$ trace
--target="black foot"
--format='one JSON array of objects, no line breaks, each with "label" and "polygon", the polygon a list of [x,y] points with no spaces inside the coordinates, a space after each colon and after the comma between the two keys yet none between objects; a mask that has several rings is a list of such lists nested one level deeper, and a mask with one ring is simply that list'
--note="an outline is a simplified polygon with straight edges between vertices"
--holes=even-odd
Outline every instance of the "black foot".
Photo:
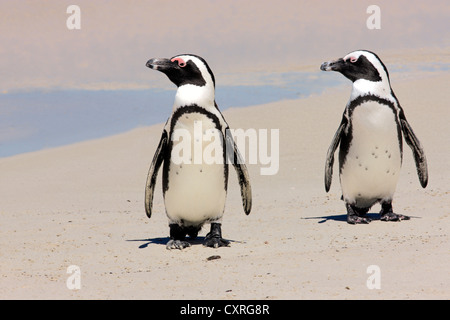
[{"label": "black foot", "polygon": [[177,224],[170,224],[170,241],[166,244],[166,249],[170,250],[173,249],[179,249],[181,250],[187,247],[190,247],[191,245],[189,242],[185,241],[186,233],[190,236],[191,240],[196,238],[201,227],[193,227],[195,226],[185,227],[180,226]]},{"label": "black foot", "polygon": [[225,246],[229,246],[230,243],[231,242],[222,238],[221,229],[221,224],[219,223],[211,223],[211,231],[206,235],[204,245],[208,247],[216,248]]},{"label": "black foot", "polygon": [[371,222],[371,219],[367,217],[361,217],[357,215],[347,215],[347,223],[352,224],[367,224]]},{"label": "black foot", "polygon": [[190,247],[191,245],[190,243],[186,241],[178,240],[171,239],[166,245],[166,249],[168,250],[177,249],[181,250],[187,247]]},{"label": "black foot", "polygon": [[358,208],[352,205],[348,204],[346,204],[347,210],[347,223],[352,224],[367,224],[371,222],[371,218],[365,217],[365,215],[369,210],[371,208]]},{"label": "black foot", "polygon": [[395,221],[408,220],[411,218],[410,217],[399,214],[395,214],[393,211],[391,202],[387,203],[383,203],[382,205],[382,209],[380,212],[381,217],[380,220],[383,221]]}]

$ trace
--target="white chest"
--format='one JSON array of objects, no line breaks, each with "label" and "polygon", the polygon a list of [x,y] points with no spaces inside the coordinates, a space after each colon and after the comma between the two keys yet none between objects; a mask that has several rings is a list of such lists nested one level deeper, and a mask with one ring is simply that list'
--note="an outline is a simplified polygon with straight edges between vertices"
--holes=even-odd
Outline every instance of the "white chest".
[{"label": "white chest", "polygon": [[380,199],[392,197],[398,180],[401,163],[401,151],[400,151],[396,116],[391,108],[385,105],[374,102],[366,102],[354,109],[351,120],[352,138],[348,152],[341,170],[340,179],[344,198],[351,200],[356,198],[375,199]]},{"label": "white chest", "polygon": [[177,120],[173,128],[172,135],[173,146],[171,152],[171,157],[168,174],[168,188],[165,194],[166,211],[169,218],[174,221],[181,221],[194,224],[218,218],[223,214],[226,196],[224,167],[223,154],[223,140],[221,131],[217,129],[213,120],[204,114],[194,112],[184,114]]}]

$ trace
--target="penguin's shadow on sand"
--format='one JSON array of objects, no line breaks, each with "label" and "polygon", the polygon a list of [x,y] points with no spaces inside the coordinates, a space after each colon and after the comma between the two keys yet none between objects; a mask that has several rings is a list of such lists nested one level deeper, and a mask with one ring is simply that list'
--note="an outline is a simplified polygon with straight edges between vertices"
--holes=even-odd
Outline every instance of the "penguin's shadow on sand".
[{"label": "penguin's shadow on sand", "polygon": [[[143,249],[153,244],[166,246],[170,239],[170,237],[156,237],[158,238],[138,239],[127,240],[125,241],[136,242],[143,242],[140,246],[139,244],[139,249]],[[194,240],[192,240],[188,239],[187,241],[192,245],[197,244],[201,244],[202,242],[200,241],[204,240],[204,237],[199,237]]]},{"label": "penguin's shadow on sand", "polygon": [[144,242],[143,244],[139,245],[139,248],[142,249],[147,247],[151,244],[166,245],[167,243],[170,239],[169,237],[159,237],[157,238],[139,239],[135,239],[127,240],[125,241],[132,242]]},{"label": "penguin's shadow on sand", "polygon": [[[136,242],[144,242],[143,244],[139,245],[139,249],[143,249],[153,244],[166,246],[170,239],[169,237],[156,237],[158,238],[139,239],[135,239],[127,240],[125,241]],[[197,245],[203,245],[205,241],[205,237],[201,236],[193,240],[188,238],[187,236],[186,241],[190,243],[192,246]],[[235,240],[225,239],[231,242],[241,242]]]},{"label": "penguin's shadow on sand", "polygon": [[[334,221],[347,222],[347,214],[342,214],[338,215],[321,216],[315,217],[309,217],[301,218],[307,220],[314,219],[321,220],[317,222],[320,224],[329,221]],[[368,218],[369,218],[373,221],[381,221],[380,218],[380,214],[378,213],[369,213],[364,216]],[[420,217],[410,216],[408,217],[413,218],[418,218]]]},{"label": "penguin's shadow on sand", "polygon": [[[324,223],[331,220],[331,221],[335,221],[346,222],[347,220],[347,214],[340,214],[338,215],[321,216],[313,217],[309,217],[301,218],[306,220],[317,219],[319,224]],[[377,213],[369,213],[365,215],[365,216],[371,219],[372,219],[372,221],[376,220],[380,220],[379,214]]]}]

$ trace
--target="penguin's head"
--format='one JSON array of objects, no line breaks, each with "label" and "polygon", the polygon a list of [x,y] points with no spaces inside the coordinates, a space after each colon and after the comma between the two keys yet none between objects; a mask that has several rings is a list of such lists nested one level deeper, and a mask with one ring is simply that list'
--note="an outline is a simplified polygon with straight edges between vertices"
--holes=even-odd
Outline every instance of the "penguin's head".
[{"label": "penguin's head", "polygon": [[366,80],[372,82],[389,82],[389,74],[384,64],[375,53],[365,50],[359,50],[347,54],[345,57],[332,61],[325,62],[321,65],[320,69],[324,71],[336,71],[341,73],[353,82],[360,80]]},{"label": "penguin's head", "polygon": [[348,54],[342,58],[333,61],[325,62],[321,65],[320,69],[324,71],[336,71],[341,73],[353,82],[353,87],[351,99],[369,94],[375,95],[382,98],[389,99],[392,101],[396,100],[395,96],[390,85],[389,74],[384,64],[375,53],[365,50],[358,50]]},{"label": "penguin's head", "polygon": [[201,87],[211,85],[214,89],[215,85],[215,78],[211,70],[205,60],[197,55],[189,54],[181,54],[173,57],[169,59],[165,58],[154,58],[149,60],[146,64],[147,67],[165,73],[172,82],[178,87],[186,85],[192,85]]}]

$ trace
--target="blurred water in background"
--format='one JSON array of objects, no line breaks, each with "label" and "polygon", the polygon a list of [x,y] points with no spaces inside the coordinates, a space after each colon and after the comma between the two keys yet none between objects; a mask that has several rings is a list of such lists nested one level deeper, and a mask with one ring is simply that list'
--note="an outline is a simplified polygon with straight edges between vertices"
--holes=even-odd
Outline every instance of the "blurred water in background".
[{"label": "blurred water in background", "polygon": [[[174,85],[171,90],[159,89],[117,90],[68,90],[13,92],[0,94],[0,157],[4,157],[73,143],[113,135],[139,127],[165,122],[170,114],[176,89]],[[342,85],[350,85],[346,79],[337,73],[313,72],[291,72],[277,74],[275,83],[270,75],[255,74],[258,85],[216,86],[216,100],[222,112],[231,107],[243,107],[290,99],[304,98],[314,94],[319,94],[325,89]],[[390,67],[391,80],[394,73],[406,74],[411,71],[407,66]],[[425,71],[445,71],[450,69],[448,64],[423,67]]]}]

